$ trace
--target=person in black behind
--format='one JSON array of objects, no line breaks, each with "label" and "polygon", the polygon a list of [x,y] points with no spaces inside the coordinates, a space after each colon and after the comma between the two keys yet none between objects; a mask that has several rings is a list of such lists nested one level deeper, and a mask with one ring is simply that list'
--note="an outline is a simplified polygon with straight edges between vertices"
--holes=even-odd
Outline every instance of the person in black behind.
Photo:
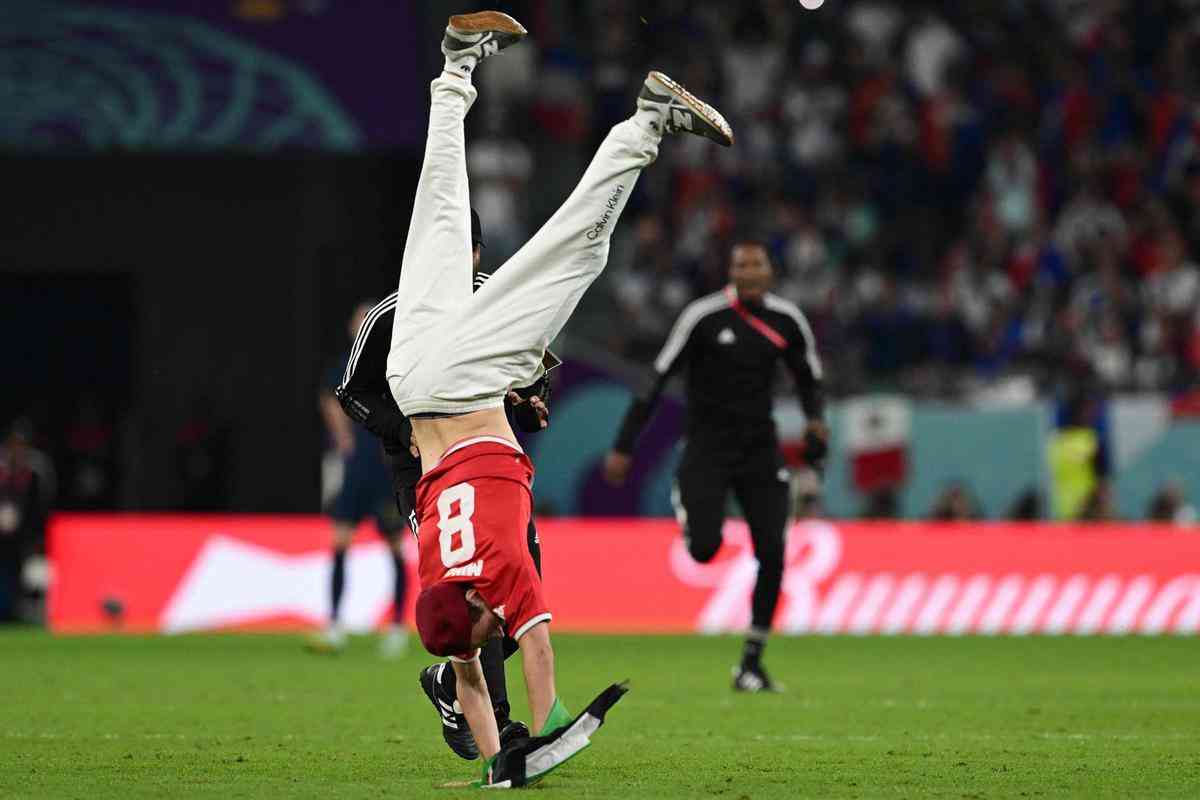
[{"label": "person in black behind", "polygon": [[[344,378],[353,350],[330,372],[319,394],[319,408],[333,446],[344,470],[340,488],[326,509],[332,523],[332,567],[330,575],[330,616],[326,628],[309,639],[306,647],[313,653],[336,653],[346,648],[347,636],[341,622],[342,601],[349,581],[348,556],[356,530],[364,519],[372,518],[379,534],[388,544],[393,564],[393,598],[391,620],[380,642],[380,652],[386,658],[399,658],[407,650],[407,633],[404,626],[403,612],[407,591],[407,573],[403,558],[403,532],[406,518],[397,513],[389,471],[389,461],[379,443],[365,429],[356,426],[343,413],[336,392]],[[351,315],[348,325],[349,338],[354,343],[367,316],[376,306],[375,300],[360,302]]]},{"label": "person in black behind", "polygon": [[616,486],[624,482],[630,472],[635,444],[670,376],[684,371],[688,412],[684,450],[672,497],[689,552],[699,563],[712,560],[721,546],[727,495],[731,489],[743,509],[760,569],[752,601],[752,621],[740,664],[733,669],[733,689],[752,692],[777,690],[762,664],[762,654],[777,605],[783,576],[790,475],[783,461],[772,416],[772,386],[778,362],[782,361],[793,375],[806,418],[805,458],[818,467],[826,452],[828,435],[823,419],[822,373],[816,343],[805,316],[794,304],[768,292],[774,273],[765,245],[745,239],[732,247],[728,286],[685,307],[654,364],[654,380],[650,390],[636,398],[625,417],[614,446],[605,458],[605,477]]},{"label": "person in black behind", "polygon": [[34,429],[30,420],[22,417],[13,423],[5,438],[0,441],[0,622],[17,619],[28,610],[22,573],[30,561],[44,564],[46,523],[56,490],[55,471],[49,458],[34,446]]},{"label": "person in black behind", "polygon": [[[368,312],[357,334],[341,385],[334,392],[345,413],[381,440],[390,462],[397,508],[417,535],[415,490],[422,473],[419,455],[411,440],[411,425],[396,404],[386,378],[386,363],[389,352],[397,297],[395,291]],[[421,670],[421,686],[438,713],[445,741],[458,756],[470,760],[478,758],[478,749],[463,714],[454,712],[457,695],[455,674],[444,661]],[[517,642],[507,638],[492,640],[482,648],[481,664],[495,711],[502,744],[530,734],[526,724],[510,719],[503,662],[517,650]],[[535,385],[510,391],[506,400],[506,410],[513,428],[529,434],[548,427],[550,387],[549,372],[559,361],[547,352],[546,373]],[[482,240],[481,225],[477,213],[472,209],[474,287],[477,291],[491,275],[480,271]],[[540,544],[532,518],[528,527],[528,546],[539,575],[541,571]]]}]

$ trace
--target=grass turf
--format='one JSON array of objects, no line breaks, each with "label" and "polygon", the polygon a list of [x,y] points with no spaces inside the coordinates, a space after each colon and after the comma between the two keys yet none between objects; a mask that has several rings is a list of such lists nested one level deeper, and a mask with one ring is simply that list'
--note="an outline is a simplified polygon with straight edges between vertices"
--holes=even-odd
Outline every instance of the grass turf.
[{"label": "grass turf", "polygon": [[[593,637],[556,635],[560,692],[574,713],[611,681],[631,677],[634,689],[613,711],[590,749],[532,790],[537,798],[645,798],[950,797],[1200,797],[1200,641],[1180,638],[779,638],[769,645],[767,663],[789,692],[776,696],[737,696],[728,689],[728,670],[740,647],[735,639],[690,637]],[[356,639],[341,656],[309,656],[296,636],[242,636],[56,638],[30,630],[0,630],[0,797],[72,798],[209,797],[213,798],[342,797],[453,798],[478,795],[476,790],[437,788],[446,782],[477,777],[477,767],[454,757],[442,742],[434,715],[417,685],[417,670],[432,659],[416,651],[399,661],[381,661],[371,639]],[[524,693],[516,664],[509,665],[517,699]]]}]

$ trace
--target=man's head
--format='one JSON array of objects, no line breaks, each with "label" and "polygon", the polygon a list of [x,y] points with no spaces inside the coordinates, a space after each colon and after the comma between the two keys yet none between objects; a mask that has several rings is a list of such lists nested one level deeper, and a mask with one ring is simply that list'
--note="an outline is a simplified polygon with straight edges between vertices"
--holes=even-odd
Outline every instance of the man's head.
[{"label": "man's head", "polygon": [[488,640],[502,636],[501,620],[474,587],[460,583],[441,582],[426,588],[418,596],[415,617],[416,624],[422,643],[430,653],[438,656],[461,655],[481,646]]},{"label": "man's head", "polygon": [[363,301],[356,305],[348,321],[348,332],[351,340],[355,339],[367,315],[376,304],[377,300],[369,299]]},{"label": "man's head", "polygon": [[750,239],[736,241],[731,250],[729,276],[737,291],[740,301],[759,304],[773,283],[774,273],[766,245],[759,241]]},{"label": "man's head", "polygon": [[480,217],[472,207],[471,212],[472,234],[473,275],[479,271],[481,263],[481,252],[483,245],[482,229]]},{"label": "man's head", "polygon": [[4,440],[0,444],[6,448],[10,457],[15,461],[23,461],[33,439],[33,424],[28,418],[22,417],[14,421],[11,425]]}]

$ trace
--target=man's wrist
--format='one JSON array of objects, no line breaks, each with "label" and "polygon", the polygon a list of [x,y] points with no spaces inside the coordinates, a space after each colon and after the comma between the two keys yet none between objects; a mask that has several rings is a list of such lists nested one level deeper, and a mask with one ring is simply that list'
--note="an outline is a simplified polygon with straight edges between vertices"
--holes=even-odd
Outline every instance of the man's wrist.
[{"label": "man's wrist", "polygon": [[497,753],[483,761],[482,765],[480,781],[474,785],[478,788],[490,785],[491,781],[491,771],[499,755],[499,751]]}]

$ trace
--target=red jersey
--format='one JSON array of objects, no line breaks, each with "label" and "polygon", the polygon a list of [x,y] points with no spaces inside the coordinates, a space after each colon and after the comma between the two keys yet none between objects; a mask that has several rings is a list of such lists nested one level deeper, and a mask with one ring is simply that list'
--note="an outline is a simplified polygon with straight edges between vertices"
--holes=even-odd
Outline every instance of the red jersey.
[{"label": "red jersey", "polygon": [[552,618],[543,596],[541,582],[528,549],[527,531],[532,505],[531,485],[534,471],[530,460],[516,445],[497,437],[483,436],[465,440],[452,446],[433,469],[422,476],[416,487],[416,509],[419,525],[419,577],[422,588],[444,580],[471,584],[504,622],[505,631],[516,640],[535,624]]}]

